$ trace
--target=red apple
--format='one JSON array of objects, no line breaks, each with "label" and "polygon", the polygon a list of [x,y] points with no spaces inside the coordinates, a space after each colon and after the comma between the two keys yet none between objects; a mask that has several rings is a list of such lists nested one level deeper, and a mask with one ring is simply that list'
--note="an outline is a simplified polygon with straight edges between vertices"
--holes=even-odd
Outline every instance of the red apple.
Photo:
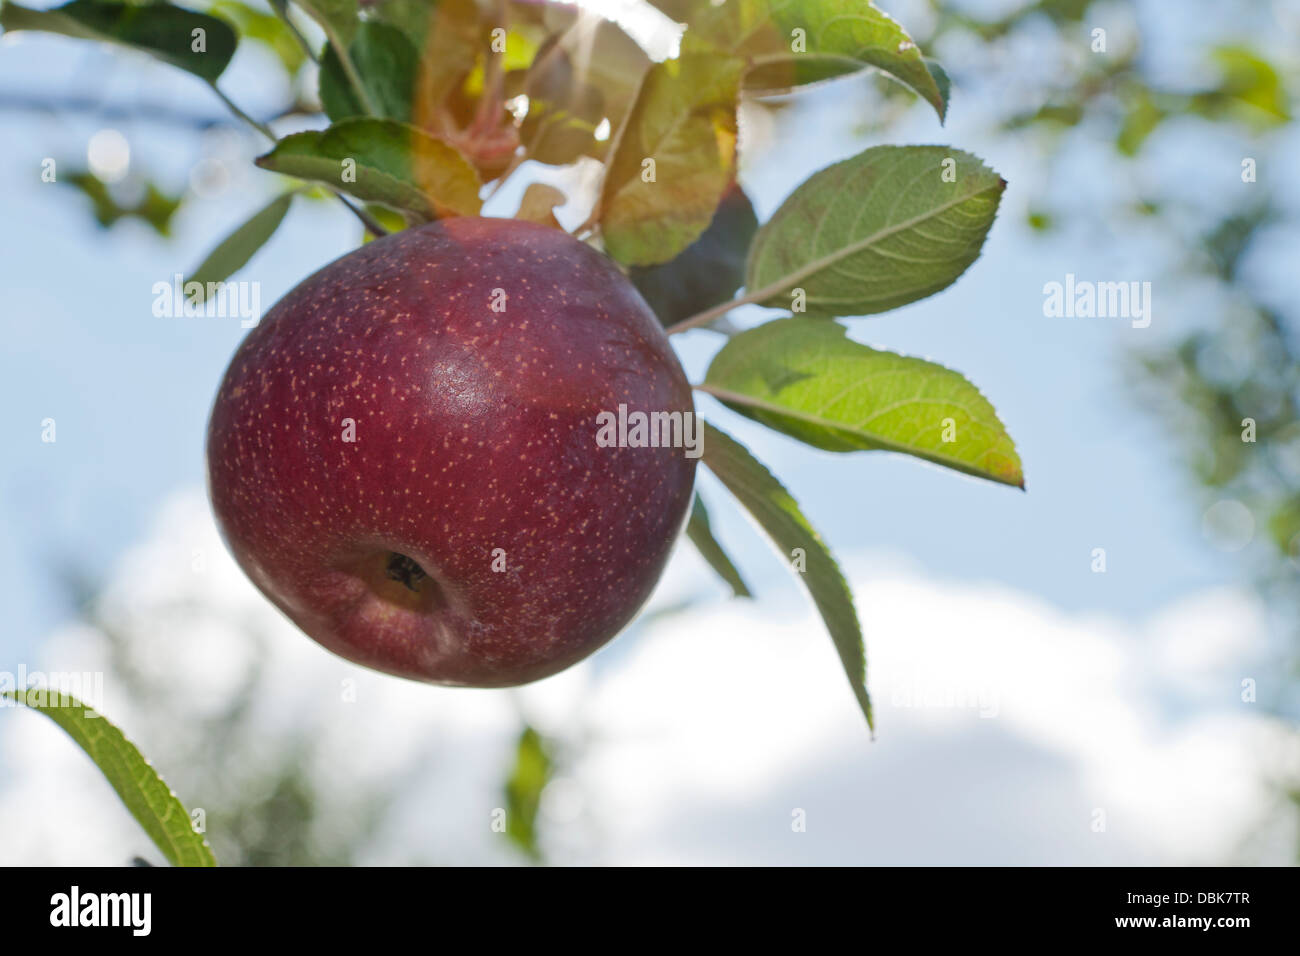
[{"label": "red apple", "polygon": [[217,519],[234,556],[261,591],[315,641],[350,660],[399,676],[446,684],[506,687],[548,676],[591,654],[630,622],[658,580],[691,502],[695,462],[682,447],[605,447],[597,441],[599,415],[626,409],[694,415],[690,387],[659,323],[633,286],[609,259],[559,230],[514,220],[465,218],[440,221],[371,242],[310,276],[273,307],[237,350],[216,397],[208,432],[209,487]]}]

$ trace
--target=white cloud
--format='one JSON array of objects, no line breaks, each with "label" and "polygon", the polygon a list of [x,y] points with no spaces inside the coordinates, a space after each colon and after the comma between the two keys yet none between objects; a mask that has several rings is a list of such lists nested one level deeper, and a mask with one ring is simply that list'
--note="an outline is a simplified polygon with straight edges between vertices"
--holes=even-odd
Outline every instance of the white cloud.
[{"label": "white cloud", "polygon": [[[1295,753],[1295,739],[1239,697],[1240,678],[1258,667],[1264,616],[1250,598],[1225,591],[1200,595],[1138,628],[1093,615],[1071,615],[1006,588],[938,582],[864,555],[847,565],[866,627],[879,739],[870,742],[831,646],[815,616],[773,580],[762,601],[708,604],[653,619],[586,663],[545,682],[511,692],[430,688],[361,670],[322,651],[262,601],[222,549],[201,494],[189,493],[167,503],[151,537],[125,557],[110,578],[104,609],[130,638],[126,658],[171,689],[163,712],[145,711],[122,691],[102,633],[71,627],[48,640],[42,669],[107,671],[104,708],[170,778],[188,804],[201,806],[212,794],[183,792],[188,768],[168,765],[168,755],[194,752],[192,715],[218,713],[257,664],[259,643],[268,654],[263,688],[250,703],[257,732],[240,744],[230,771],[257,780],[256,769],[284,760],[288,743],[304,732],[316,745],[307,765],[327,804],[346,817],[347,800],[375,781],[401,781],[400,797],[366,847],[363,862],[511,862],[517,858],[489,828],[522,713],[560,743],[565,770],[544,798],[544,832],[553,860],[624,863],[1168,863],[1287,858],[1289,818],[1266,820],[1275,800],[1263,774]],[[0,862],[120,864],[136,852],[157,857],[88,760],[47,721],[10,712],[0,724],[9,765],[0,799]],[[695,592],[707,570],[684,548],[651,605],[662,609]],[[344,681],[355,681],[356,703],[344,701]],[[791,829],[796,810],[805,814],[806,833]]]}]

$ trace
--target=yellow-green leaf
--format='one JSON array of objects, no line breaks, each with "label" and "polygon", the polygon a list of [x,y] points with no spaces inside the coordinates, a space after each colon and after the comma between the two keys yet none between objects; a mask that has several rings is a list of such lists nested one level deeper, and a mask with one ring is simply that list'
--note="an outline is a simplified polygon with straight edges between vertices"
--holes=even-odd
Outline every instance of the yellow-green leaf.
[{"label": "yellow-green leaf", "polygon": [[550,779],[553,767],[547,743],[534,728],[526,725],[516,744],[514,767],[505,785],[506,809],[506,836],[534,862],[541,862],[542,858],[536,824],[542,793]]},{"label": "yellow-green leaf", "polygon": [[765,324],[732,338],[713,360],[702,388],[740,413],[819,448],[833,451],[884,450],[904,453],[975,476],[1023,488],[1023,470],[1015,446],[991,404],[976,387],[958,373],[931,362],[874,349],[850,340],[841,324],[817,319],[791,318]]},{"label": "yellow-green leaf", "polygon": [[601,198],[600,222],[607,253],[626,265],[647,265],[669,261],[698,238],[706,230],[735,172],[736,113],[743,62],[738,59],[713,55],[689,54],[654,66],[648,72],[611,152]]},{"label": "yellow-green leaf", "polygon": [[0,696],[41,712],[66,732],[92,759],[129,810],[169,862],[177,866],[216,867],[216,860],[204,837],[194,830],[186,808],[134,745],[109,721],[74,698],[54,689],[20,688],[0,692]]}]

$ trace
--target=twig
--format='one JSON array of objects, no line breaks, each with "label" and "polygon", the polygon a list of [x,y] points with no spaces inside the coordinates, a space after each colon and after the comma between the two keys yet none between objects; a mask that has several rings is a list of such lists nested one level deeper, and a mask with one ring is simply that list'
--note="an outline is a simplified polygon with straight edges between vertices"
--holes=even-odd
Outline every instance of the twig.
[{"label": "twig", "polygon": [[254,119],[233,102],[217,85],[215,81],[209,81],[208,85],[216,94],[233,114],[261,133],[272,142],[276,142],[277,138],[269,126]]},{"label": "twig", "polygon": [[288,14],[287,4],[272,3],[270,5],[275,13],[285,24],[295,38],[307,57],[314,63],[319,63],[318,57],[311,47],[306,38]]},{"label": "twig", "polygon": [[[471,128],[488,129],[500,123],[500,115],[504,107],[504,52],[500,53],[495,52],[492,47],[493,41],[490,34],[485,55],[484,88]],[[506,31],[508,27],[508,10],[505,0],[497,0],[495,12],[498,28]]]},{"label": "twig", "polygon": [[[235,119],[221,114],[206,116],[174,110],[160,104],[140,103],[128,106],[116,106],[105,104],[98,98],[85,97],[38,98],[5,93],[0,95],[0,111],[19,111],[41,113],[83,113],[114,121],[140,120],[158,124],[193,128],[199,130],[238,125]],[[279,115],[291,115],[295,110],[291,106]]]}]

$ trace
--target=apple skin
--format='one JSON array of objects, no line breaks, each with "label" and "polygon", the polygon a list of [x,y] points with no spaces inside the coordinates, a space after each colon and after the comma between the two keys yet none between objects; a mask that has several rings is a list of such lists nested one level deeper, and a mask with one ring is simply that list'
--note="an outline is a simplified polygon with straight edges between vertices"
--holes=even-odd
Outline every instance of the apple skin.
[{"label": "apple skin", "polygon": [[[219,526],[235,558],[258,588],[311,638],[345,658],[389,674],[441,684],[490,687],[521,684],[557,673],[603,646],[633,618],[659,579],[692,500],[695,465],[682,448],[598,447],[596,415],[606,410],[694,412],[690,387],[658,321],[627,278],[606,257],[557,229],[509,219],[446,219],[376,240],[322,268],[277,302],[237,350],[220,387],[208,427],[208,487]],[[505,290],[505,311],[492,311],[494,290]],[[345,419],[354,420],[354,442],[345,441]]]}]

